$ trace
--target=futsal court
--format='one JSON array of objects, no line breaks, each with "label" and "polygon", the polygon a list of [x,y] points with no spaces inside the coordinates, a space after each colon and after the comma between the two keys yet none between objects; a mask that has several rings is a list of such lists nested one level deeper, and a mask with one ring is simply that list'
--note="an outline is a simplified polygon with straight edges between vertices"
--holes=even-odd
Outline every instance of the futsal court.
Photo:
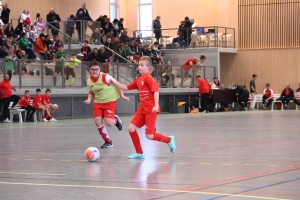
[{"label": "futsal court", "polygon": [[75,200],[73,199],[148,200],[160,199],[169,200],[193,200],[230,199],[234,200],[253,199],[300,199],[300,140],[299,111],[292,111],[255,111],[196,114],[160,114],[157,123],[157,132],[176,137],[177,150],[173,155],[166,144],[147,140],[144,134],[144,129],[139,130],[141,141],[146,158],[142,160],[128,160],[127,156],[134,152],[134,148],[127,130],[128,125],[132,116],[121,116],[123,123],[123,130],[119,132],[115,126],[107,129],[115,147],[108,149],[100,149],[101,156],[99,161],[91,163],[86,160],[84,154],[86,148],[94,146],[99,148],[104,142],[99,135],[92,118],[87,119],[61,120],[57,122],[22,123],[0,124],[0,199],[6,200],[51,199]]}]

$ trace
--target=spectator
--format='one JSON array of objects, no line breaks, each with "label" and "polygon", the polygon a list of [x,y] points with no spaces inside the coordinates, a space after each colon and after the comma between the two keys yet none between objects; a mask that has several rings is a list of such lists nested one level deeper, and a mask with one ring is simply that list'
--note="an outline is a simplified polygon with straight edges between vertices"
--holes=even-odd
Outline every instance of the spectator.
[{"label": "spectator", "polygon": [[255,80],[257,79],[257,75],[255,74],[252,75],[253,78],[250,82],[250,89],[251,99],[250,106],[250,110],[255,110],[254,107],[256,103],[256,96],[257,92],[256,89]]},{"label": "spectator", "polygon": [[12,62],[16,60],[16,56],[13,56],[11,52],[5,57],[5,63],[4,68],[5,66],[5,72],[9,75],[9,79],[10,81],[12,77],[12,73],[14,69],[14,62]]},{"label": "spectator", "polygon": [[174,86],[175,75],[173,74],[172,73],[171,63],[172,62],[168,61],[167,65],[165,65],[161,66],[162,70],[161,70],[162,72],[161,77],[162,75],[162,86],[166,86],[168,85],[168,81],[169,81],[171,75],[171,87],[176,88],[175,84]]},{"label": "spectator", "polygon": [[284,107],[284,109],[287,109],[288,105],[291,100],[294,100],[294,91],[290,88],[290,84],[288,83],[286,83],[286,87],[282,92],[280,96],[277,100],[277,101],[280,100],[281,100],[282,103]]},{"label": "spectator", "polygon": [[40,21],[40,17],[41,19],[39,11],[36,15],[36,18],[33,23],[34,26],[37,26],[37,22]]},{"label": "spectator", "polygon": [[62,78],[64,76],[63,71],[64,64],[64,60],[68,60],[68,58],[66,56],[66,52],[64,51],[64,47],[61,43],[61,45],[59,45],[59,48],[55,55],[56,64],[54,72],[53,77],[54,88],[56,88],[56,83],[58,74],[61,74]]},{"label": "spectator", "polygon": [[[263,110],[264,110],[272,104],[273,100],[273,91],[270,87],[270,85],[268,82],[266,85],[266,89],[264,89],[263,94],[263,104],[261,108]],[[265,102],[268,101],[268,103],[265,107]]]},{"label": "spectator", "polygon": [[18,45],[19,41],[18,43],[19,36],[15,34],[13,34],[12,40],[12,44],[13,46]]},{"label": "spectator", "polygon": [[15,28],[13,28],[11,23],[8,23],[6,28],[4,29],[4,33],[6,36],[13,35],[15,30],[13,29]]},{"label": "spectator", "polygon": [[29,15],[27,8],[26,10],[25,8],[21,14],[20,18],[19,19],[19,23],[15,31],[15,34],[19,35],[22,31],[23,27],[24,20],[25,21],[26,21]]},{"label": "spectator", "polygon": [[25,33],[28,40],[33,44],[34,44],[34,40],[30,37],[30,30],[31,32],[30,25],[28,24],[26,25],[24,25],[23,28],[23,33]]},{"label": "spectator", "polygon": [[[98,28],[96,28],[92,34],[91,37],[90,42],[94,42],[95,44],[99,44],[99,41],[102,45],[103,43],[103,41],[101,37],[100,29]],[[103,32],[104,34],[104,29]]]},{"label": "spectator", "polygon": [[182,32],[184,36],[184,40],[186,41],[188,46],[190,45],[191,39],[192,30],[192,26],[194,22],[194,20],[190,20],[189,17],[185,17],[185,21],[184,19],[185,22],[183,32]]},{"label": "spectator", "polygon": [[51,45],[52,47],[52,41],[50,39],[50,35],[45,35],[45,41],[44,41],[47,47],[47,49],[51,54],[50,47]]},{"label": "spectator", "polygon": [[151,48],[149,51],[149,45],[147,44],[143,46],[142,53],[143,56],[147,56],[150,57],[151,55]]},{"label": "spectator", "polygon": [[93,21],[89,14],[87,9],[86,8],[86,3],[82,3],[81,7],[82,5],[82,7],[77,10],[76,17],[78,16],[80,12],[83,12],[84,15],[86,20],[91,21]]},{"label": "spectator", "polygon": [[136,52],[139,52],[141,56],[142,55],[143,55],[142,49],[143,51],[142,42],[138,42],[136,49]]},{"label": "spectator", "polygon": [[36,111],[30,104],[30,94],[29,90],[26,90],[23,97],[22,96],[19,102],[19,103],[21,107],[21,109],[25,109],[27,112],[26,119],[23,121],[29,122],[31,121],[32,122],[34,121],[33,116]]},{"label": "spectator", "polygon": [[122,18],[121,17],[118,23],[119,30],[119,34],[121,31],[125,30],[123,25],[124,19]]},{"label": "spectator", "polygon": [[57,104],[53,104],[51,103],[51,99],[50,94],[51,96],[51,91],[50,89],[46,89],[46,93],[42,96],[42,102],[44,106],[50,113],[50,116],[48,113],[48,117],[45,115],[44,114],[43,118],[47,118],[47,120],[51,121],[52,122],[57,121],[53,116],[54,111],[58,109],[58,105]]},{"label": "spectator", "polygon": [[[82,36],[85,38],[86,23],[86,19],[87,21],[88,19],[85,15],[83,11],[81,11],[76,15],[75,19],[76,23],[76,29],[78,33],[78,40],[81,41],[83,40]],[[81,34],[85,34],[83,35]]]},{"label": "spectator", "polygon": [[105,47],[105,52],[110,58],[112,55],[112,51],[110,50],[108,50],[113,48],[112,47],[112,38],[107,38],[107,40],[104,44],[104,46],[108,47],[109,48],[110,49],[108,49],[106,48]]},{"label": "spectator", "polygon": [[120,30],[118,24],[119,24],[118,21],[119,23],[118,19],[114,19],[112,24],[113,26],[113,37],[118,37],[118,36],[120,32]]},{"label": "spectator", "polygon": [[119,53],[119,38],[115,37],[117,38],[114,38],[114,41],[111,46],[113,51],[117,53]]},{"label": "spectator", "polygon": [[81,61],[76,58],[76,54],[72,54],[72,56],[69,61],[70,61],[67,66],[66,69],[66,73],[65,71],[66,76],[66,80],[65,84],[67,89],[69,85],[69,76],[72,75],[72,77],[70,85],[72,87],[74,83],[75,79],[75,73],[74,68],[76,63],[81,64]]},{"label": "spectator", "polygon": [[68,19],[67,17],[67,21],[65,23],[65,30],[66,34],[70,36],[71,38],[74,33],[74,21],[75,17],[72,13]]},{"label": "spectator", "polygon": [[0,91],[2,98],[3,112],[3,118],[6,120],[3,122],[7,123],[11,123],[12,121],[9,120],[8,117],[10,102],[13,102],[11,109],[15,109],[15,105],[19,102],[20,98],[20,97],[16,95],[12,95],[12,90],[16,91],[15,87],[11,86],[9,78],[9,75],[6,73],[4,73],[4,77],[2,82],[0,82]]},{"label": "spectator", "polygon": [[26,34],[25,33],[21,33],[20,38],[19,44],[20,48],[26,52],[27,55],[28,53],[28,59],[33,59],[40,60],[35,54],[32,48],[31,49],[32,44],[27,38]]},{"label": "spectator", "polygon": [[300,82],[299,84],[299,88],[297,89],[295,95],[294,93],[294,97],[293,101],[296,105],[297,107],[298,105],[298,110],[300,110]]},{"label": "spectator", "polygon": [[[196,83],[194,83],[194,81],[197,75],[199,67],[200,67],[201,70],[201,65],[203,65],[204,64],[199,61],[201,60],[196,58],[192,58],[188,60],[184,63],[183,63],[182,67],[183,69],[182,73],[184,78],[183,80],[184,82],[189,79],[189,72],[192,68],[193,70],[193,75],[194,77],[191,82],[191,86],[194,85],[195,87]],[[201,54],[200,58],[203,56]],[[206,59],[204,58],[203,58],[204,60]]]},{"label": "spectator", "polygon": [[35,45],[36,37],[37,39],[39,35],[38,34],[37,30],[35,26],[31,26],[31,30],[29,34],[31,39],[32,39],[34,43]]},{"label": "spectator", "polygon": [[103,17],[100,16],[101,27],[103,30],[106,24],[107,16],[107,15],[101,16]]},{"label": "spectator", "polygon": [[217,77],[213,77],[213,80],[212,89],[219,89],[220,83],[219,79]]},{"label": "spectator", "polygon": [[43,18],[39,17],[37,23],[36,24],[37,30],[37,34],[40,35],[45,29],[47,25],[45,25],[47,24],[43,22]]},{"label": "spectator", "polygon": [[137,50],[136,47],[137,47],[135,39],[134,41],[133,39],[130,43],[129,49],[130,47],[131,53],[132,51],[134,55],[135,54]]},{"label": "spectator", "polygon": [[41,33],[39,38],[36,39],[35,52],[36,53],[37,53],[43,56],[44,60],[51,60],[51,57],[50,52],[49,52],[45,43],[45,35],[42,33]]},{"label": "spectator", "polygon": [[99,49],[95,48],[92,50],[94,51],[89,54],[88,53],[88,57],[83,61],[91,61],[95,60],[99,62],[98,51],[98,50]]},{"label": "spectator", "polygon": [[14,45],[14,47],[13,54],[16,55],[19,60],[21,60],[22,65],[21,72],[22,70],[22,75],[28,75],[29,73],[29,72],[25,64],[24,60],[22,60],[24,55],[26,54],[26,52],[20,49],[18,45]]},{"label": "spectator", "polygon": [[99,61],[102,65],[101,70],[101,72],[105,73],[109,73],[109,63],[108,65],[109,59],[109,54],[108,56],[105,52],[105,48],[103,47],[101,48],[100,49],[100,53],[98,55]]},{"label": "spectator", "polygon": [[[128,58],[129,60],[129,56],[133,55],[135,53],[131,52],[131,51],[129,47],[128,48],[128,43],[126,42],[127,43],[123,43],[121,42],[119,50],[120,55],[127,60]],[[120,61],[122,62],[121,59]]]},{"label": "spectator", "polygon": [[106,18],[106,20],[103,28],[105,32],[105,34],[111,33],[113,29],[113,25],[110,21],[110,18]]},{"label": "spectator", "polygon": [[153,20],[153,31],[155,35],[156,41],[157,42],[159,43],[159,41],[162,35],[161,34],[161,29],[160,16],[157,16],[155,20]]},{"label": "spectator", "polygon": [[36,90],[36,94],[33,99],[33,108],[36,110],[38,110],[42,112],[42,120],[46,122],[48,121],[47,118],[48,117],[52,116],[51,115],[49,111],[43,104],[43,100],[41,94],[40,96],[41,90],[42,89],[37,88]]},{"label": "spectator", "polygon": [[47,21],[51,26],[50,25],[51,32],[53,36],[58,35],[59,31],[56,29],[60,29],[59,21],[61,21],[60,16],[57,14],[55,12],[53,8],[51,8],[49,13],[47,15]]},{"label": "spectator", "polygon": [[124,30],[121,32],[120,41],[121,43],[125,43],[125,42],[129,43],[130,42],[130,38],[127,36],[127,32],[128,31]]},{"label": "spectator", "polygon": [[199,92],[199,96],[201,99],[201,107],[202,113],[206,113],[208,112],[207,108],[209,97],[209,93],[210,93],[209,89],[209,85],[206,80],[205,80],[198,75],[196,77],[198,81]]},{"label": "spectator", "polygon": [[59,50],[59,46],[63,44],[62,43],[59,38],[58,35],[55,35],[52,43],[49,47],[50,47],[50,51],[51,53],[55,53]]},{"label": "spectator", "polygon": [[91,48],[88,46],[88,42],[89,41],[85,40],[82,48],[81,49],[81,54],[83,55],[82,60],[85,60],[91,52]]},{"label": "spectator", "polygon": [[8,24],[10,12],[10,8],[9,10],[7,3],[3,3],[2,6],[2,10],[0,18],[5,25]]},{"label": "spectator", "polygon": [[246,110],[248,100],[249,96],[249,93],[247,89],[246,88],[246,87],[238,85],[236,87],[236,94],[238,97],[238,102],[242,108],[239,110],[242,111]]},{"label": "spectator", "polygon": [[[8,40],[7,38],[0,49],[0,58],[5,58],[5,57],[10,55],[14,55],[13,53],[12,44],[12,40],[8,38]],[[20,74],[19,73],[18,65],[17,61],[13,61],[14,69],[14,75]],[[3,62],[2,60],[1,62]]]}]

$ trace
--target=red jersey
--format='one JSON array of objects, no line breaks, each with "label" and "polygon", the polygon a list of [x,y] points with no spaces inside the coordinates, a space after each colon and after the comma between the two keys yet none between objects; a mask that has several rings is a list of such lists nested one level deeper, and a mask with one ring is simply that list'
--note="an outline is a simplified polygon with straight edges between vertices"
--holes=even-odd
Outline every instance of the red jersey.
[{"label": "red jersey", "polygon": [[[151,113],[153,108],[155,104],[154,97],[154,92],[158,92],[158,84],[149,73],[147,73],[139,77],[133,82],[128,85],[127,86],[127,87],[129,90],[138,89],[139,92],[140,102],[142,110],[148,113]],[[160,112],[160,108],[158,108],[158,112]]]},{"label": "red jersey", "polygon": [[193,67],[188,63],[192,62],[195,66],[197,63],[194,59],[195,58],[193,58],[188,60],[184,63],[183,63],[182,67],[183,65],[183,70],[188,71]]},{"label": "red jersey", "polygon": [[49,95],[48,97],[45,93],[43,96],[42,94],[42,103],[45,104],[44,102],[46,102],[46,104],[50,104],[51,100]]},{"label": "red jersey", "polygon": [[25,95],[20,99],[19,103],[21,107],[24,107],[30,105],[30,97],[28,97]]},{"label": "red jersey", "polygon": [[82,52],[83,56],[82,60],[85,60],[88,56],[91,51],[90,47],[86,46],[88,47],[84,47],[84,45],[81,49],[81,54]]},{"label": "red jersey", "polygon": [[273,95],[273,90],[271,89],[265,89],[264,92],[263,92],[266,97],[269,98]]},{"label": "red jersey", "polygon": [[205,79],[201,78],[199,78],[198,81],[199,90],[199,94],[208,93],[208,95],[210,90],[209,89],[209,85]]},{"label": "red jersey", "polygon": [[285,95],[288,96],[289,96],[290,92],[290,90],[289,89],[285,89]]},{"label": "red jersey", "polygon": [[9,80],[4,80],[0,82],[0,92],[4,93],[2,94],[2,98],[6,98],[12,96],[12,91],[13,87],[11,85]]},{"label": "red jersey", "polygon": [[35,95],[33,99],[33,107],[35,107],[43,104],[42,101],[42,96]]}]

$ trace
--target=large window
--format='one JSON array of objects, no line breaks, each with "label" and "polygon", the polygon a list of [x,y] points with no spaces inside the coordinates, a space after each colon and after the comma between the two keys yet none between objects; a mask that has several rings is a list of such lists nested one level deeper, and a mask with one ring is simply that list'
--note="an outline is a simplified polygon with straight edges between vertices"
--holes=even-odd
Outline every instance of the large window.
[{"label": "large window", "polygon": [[152,15],[152,0],[139,0],[139,28],[141,31],[142,37],[148,37],[152,36],[152,20],[153,22]]},{"label": "large window", "polygon": [[118,1],[120,0],[110,0],[110,20],[113,21],[114,19],[118,19],[119,17],[119,3]]}]

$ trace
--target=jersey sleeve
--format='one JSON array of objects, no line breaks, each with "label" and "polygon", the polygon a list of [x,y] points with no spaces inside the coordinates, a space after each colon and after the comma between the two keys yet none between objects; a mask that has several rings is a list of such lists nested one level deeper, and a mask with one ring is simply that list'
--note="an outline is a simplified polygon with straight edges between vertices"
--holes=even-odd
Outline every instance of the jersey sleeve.
[{"label": "jersey sleeve", "polygon": [[110,86],[111,81],[112,77],[108,74],[104,74],[106,73],[102,74],[102,82],[107,85]]},{"label": "jersey sleeve", "polygon": [[137,80],[136,82],[137,78],[135,81],[127,85],[127,87],[129,90],[138,89],[137,84]]}]

